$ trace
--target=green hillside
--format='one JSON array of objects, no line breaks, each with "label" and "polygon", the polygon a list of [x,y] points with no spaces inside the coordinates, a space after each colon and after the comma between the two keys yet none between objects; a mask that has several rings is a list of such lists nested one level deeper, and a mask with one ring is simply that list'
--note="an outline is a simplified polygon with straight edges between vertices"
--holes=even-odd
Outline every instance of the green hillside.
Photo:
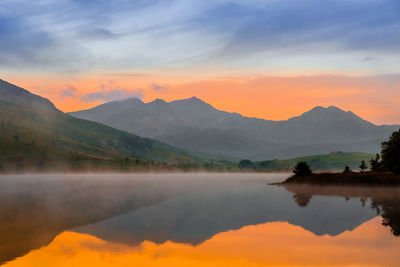
[{"label": "green hillside", "polygon": [[296,164],[300,161],[306,161],[310,166],[314,170],[343,170],[346,165],[354,170],[358,170],[358,167],[363,159],[367,162],[375,156],[373,154],[363,153],[351,153],[335,152],[330,154],[301,157],[285,160],[275,160],[255,162],[254,164],[255,168],[259,170],[282,171],[291,171]]},{"label": "green hillside", "polygon": [[186,152],[155,140],[144,138],[93,122],[74,118],[59,112],[43,111],[6,102],[0,101],[0,163],[5,164],[11,163],[30,164],[45,163],[51,161],[61,161],[78,157],[92,159],[123,159],[127,158],[144,160],[161,161],[170,163],[185,162],[195,162],[194,158]]}]

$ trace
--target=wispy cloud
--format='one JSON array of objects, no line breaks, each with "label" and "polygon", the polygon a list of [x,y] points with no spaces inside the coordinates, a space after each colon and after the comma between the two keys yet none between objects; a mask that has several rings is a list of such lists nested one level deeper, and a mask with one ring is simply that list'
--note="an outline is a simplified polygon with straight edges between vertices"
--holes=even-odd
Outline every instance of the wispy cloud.
[{"label": "wispy cloud", "polygon": [[400,2],[396,0],[370,0],[366,1],[344,0],[303,0],[299,1],[285,0],[276,1],[254,0],[243,1],[235,0],[217,0],[207,1],[185,0],[144,0],[86,1],[82,0],[56,1],[2,0],[0,10],[0,70],[31,71],[74,71],[107,70],[120,71],[156,69],[172,67],[184,69],[195,67],[206,68],[230,65],[241,68],[251,68],[255,65],[274,67],[279,64],[286,68],[292,64],[294,57],[301,57],[304,66],[311,62],[320,67],[341,68],[333,63],[327,55],[341,56],[345,61],[341,65],[351,65],[355,68],[371,68],[371,62],[359,59],[365,57],[379,57],[392,72],[400,66],[392,60],[398,57],[400,44]]},{"label": "wispy cloud", "polygon": [[86,94],[81,97],[81,100],[85,102],[104,101],[106,102],[120,100],[135,97],[141,99],[143,98],[143,90],[141,89],[128,89],[122,88],[116,85],[115,85],[113,81],[110,81],[106,84],[102,84],[99,91],[92,92]]},{"label": "wispy cloud", "polygon": [[80,37],[82,38],[102,40],[110,40],[118,38],[120,35],[111,31],[111,30],[106,29],[102,28],[96,28],[92,29],[87,29],[84,31],[80,32]]},{"label": "wispy cloud", "polygon": [[153,83],[154,84],[152,84],[148,87],[151,87],[149,88],[155,91],[163,91],[168,89],[168,87],[166,86],[161,85]]},{"label": "wispy cloud", "polygon": [[76,95],[78,91],[76,88],[70,85],[67,85],[66,88],[61,91],[61,96],[62,98],[69,97],[76,97]]},{"label": "wispy cloud", "polygon": [[381,59],[377,57],[365,56],[367,57],[363,57],[361,60],[366,62],[371,61],[377,61],[381,60]]}]

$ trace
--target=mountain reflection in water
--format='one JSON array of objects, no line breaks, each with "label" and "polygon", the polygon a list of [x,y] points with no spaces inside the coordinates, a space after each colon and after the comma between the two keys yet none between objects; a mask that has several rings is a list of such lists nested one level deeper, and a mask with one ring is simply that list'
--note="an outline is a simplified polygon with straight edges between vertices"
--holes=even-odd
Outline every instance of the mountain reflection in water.
[{"label": "mountain reflection in water", "polygon": [[357,186],[331,186],[309,185],[295,185],[286,184],[282,186],[293,193],[293,197],[296,203],[301,207],[307,207],[311,201],[313,196],[338,197],[336,196],[344,197],[347,201],[351,199],[359,199],[363,206],[367,205],[368,200],[369,202],[369,207],[377,212],[376,213],[382,217],[382,225],[390,227],[392,234],[396,236],[400,236],[400,187],[393,187],[387,186],[377,187],[365,186],[367,187]]},{"label": "mountain reflection in water", "polygon": [[[345,263],[359,265],[366,263],[373,265],[396,265],[400,260],[396,253],[400,246],[399,232],[400,192],[399,188],[294,186],[269,186],[268,182],[285,179],[286,175],[268,174],[143,174],[139,175],[87,175],[3,176],[0,180],[0,263],[12,266],[86,266],[90,265],[121,266],[133,264],[152,265],[233,265],[324,265],[330,263],[337,265]],[[318,257],[314,252],[318,249]]]}]

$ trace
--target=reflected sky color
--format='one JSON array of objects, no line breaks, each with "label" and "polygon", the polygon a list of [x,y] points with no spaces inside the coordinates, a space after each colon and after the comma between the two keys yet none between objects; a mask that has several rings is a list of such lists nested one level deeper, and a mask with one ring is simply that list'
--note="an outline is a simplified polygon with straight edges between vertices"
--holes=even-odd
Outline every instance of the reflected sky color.
[{"label": "reflected sky color", "polygon": [[381,225],[381,219],[377,217],[363,224],[354,230],[345,232],[335,237],[326,235],[318,236],[297,226],[282,222],[277,222],[245,227],[236,230],[220,233],[216,235],[197,246],[176,243],[169,241],[159,245],[148,241],[143,242],[140,246],[135,247],[107,242],[87,234],[80,234],[72,232],[64,232],[58,236],[48,246],[32,252],[5,265],[5,267],[30,266],[189,266],[330,266],[340,266],[344,264],[351,266],[397,266],[400,259],[398,253],[400,245],[400,240],[394,236]]},{"label": "reflected sky color", "polygon": [[9,266],[193,266],[337,266],[345,264],[349,266],[396,266],[400,260],[398,253],[400,246],[400,189],[395,187],[359,187],[294,185],[285,187],[267,184],[282,180],[288,174],[147,174],[125,175],[119,174],[89,175],[5,175],[0,180],[0,266]]},{"label": "reflected sky color", "polygon": [[294,2],[289,0],[215,0],[209,1],[187,0],[134,0],[96,1],[2,0],[0,7],[0,77],[50,99],[63,111],[72,111],[92,107],[106,101],[136,96],[148,101],[158,98],[173,100],[196,95],[218,108],[261,118],[280,120],[297,115],[316,105],[335,105],[352,111],[376,123],[400,123],[399,92],[393,88],[399,88],[400,6],[397,0],[350,1],[346,0],[303,0]]}]

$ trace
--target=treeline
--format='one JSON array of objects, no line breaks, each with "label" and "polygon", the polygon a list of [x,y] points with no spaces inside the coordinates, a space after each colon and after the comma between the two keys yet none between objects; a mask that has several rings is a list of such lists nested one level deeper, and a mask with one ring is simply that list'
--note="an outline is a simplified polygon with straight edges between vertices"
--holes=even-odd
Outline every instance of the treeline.
[{"label": "treeline", "polygon": [[158,172],[181,171],[189,172],[190,171],[222,171],[226,168],[220,164],[208,163],[186,162],[177,163],[161,162],[156,162],[152,160],[147,160],[131,158],[120,158],[114,159],[98,158],[76,153],[71,153],[67,158],[50,158],[46,157],[34,159],[19,156],[5,161],[0,162],[0,173],[7,173],[34,172],[140,172],[153,171]]},{"label": "treeline", "polygon": [[301,161],[297,163],[293,170],[294,175],[286,180],[285,183],[329,183],[333,184],[337,183],[372,184],[391,184],[400,184],[400,130],[393,133],[389,139],[389,140],[382,143],[382,149],[380,154],[376,154],[375,157],[369,160],[369,167],[365,160],[362,160],[359,166],[360,172],[353,172],[349,166],[345,166],[342,174],[338,173],[321,173],[313,174],[309,164],[305,161]]},{"label": "treeline", "polygon": [[[191,160],[171,161],[172,162],[131,157],[125,156],[117,152],[110,151],[106,151],[88,146],[87,151],[78,152],[68,149],[73,147],[74,143],[69,140],[60,139],[56,140],[50,136],[37,135],[28,130],[24,131],[20,129],[17,131],[11,131],[9,127],[2,127],[0,122],[0,173],[41,172],[82,172],[91,171],[98,172],[111,171],[115,172],[154,171],[173,171],[212,170],[219,170],[223,164],[211,161],[195,161]],[[67,147],[63,142],[69,142]]]},{"label": "treeline", "polygon": [[[382,142],[382,148],[381,153],[377,153],[374,158],[369,159],[369,166],[366,160],[362,160],[359,166],[360,172],[365,172],[369,169],[371,172],[390,172],[399,176],[400,172],[400,130],[395,132],[390,136],[389,140]],[[311,168],[307,161],[299,161],[292,171],[297,175],[308,175]],[[352,172],[351,168],[347,164],[344,168],[343,173],[348,173]]]},{"label": "treeline", "polygon": [[357,168],[361,160],[369,160],[374,154],[362,153],[348,153],[337,151],[339,152],[333,152],[329,154],[309,156],[290,159],[285,160],[273,159],[275,160],[258,161],[254,162],[250,160],[246,159],[240,161],[236,166],[237,169],[248,171],[252,170],[259,171],[269,171],[288,172],[292,171],[298,162],[305,161],[309,164],[312,169],[319,170],[339,171],[344,168],[342,166],[348,165],[352,168]]},{"label": "treeline", "polygon": [[6,146],[0,143],[0,150],[8,152],[0,154],[0,173],[44,172],[132,172],[153,171],[157,172],[180,171],[227,171],[227,164],[219,162],[208,161],[202,162],[188,161],[174,162],[158,161],[127,157],[114,158],[98,157],[89,154],[76,152],[67,152],[50,147],[38,145],[34,142],[25,143],[20,141],[16,136],[15,141],[12,145],[8,142]]}]

